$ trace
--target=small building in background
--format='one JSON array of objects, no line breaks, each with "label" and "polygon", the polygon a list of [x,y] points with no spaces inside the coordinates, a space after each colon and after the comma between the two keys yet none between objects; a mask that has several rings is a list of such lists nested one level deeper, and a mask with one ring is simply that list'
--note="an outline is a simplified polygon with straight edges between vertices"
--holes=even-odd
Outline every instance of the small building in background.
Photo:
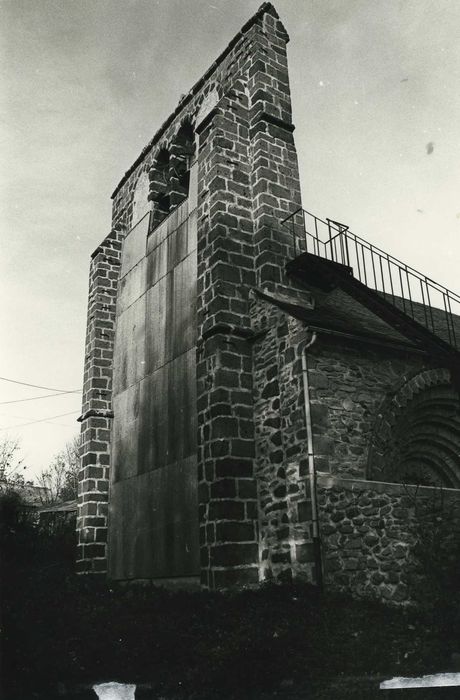
[{"label": "small building in background", "polygon": [[58,532],[76,524],[77,504],[77,500],[75,499],[58,503],[43,505],[37,509],[39,524],[42,527],[49,533]]}]

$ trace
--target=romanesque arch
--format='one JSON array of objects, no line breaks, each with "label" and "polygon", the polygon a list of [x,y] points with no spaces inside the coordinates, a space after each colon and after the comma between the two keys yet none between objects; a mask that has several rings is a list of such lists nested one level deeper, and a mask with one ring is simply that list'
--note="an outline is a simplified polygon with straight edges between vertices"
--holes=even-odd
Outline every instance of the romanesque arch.
[{"label": "romanesque arch", "polygon": [[188,197],[190,181],[190,169],[195,150],[195,137],[193,125],[189,119],[184,119],[174,138],[171,147],[171,158],[169,172],[169,187],[171,199],[171,207],[174,208],[179,205]]},{"label": "romanesque arch", "polygon": [[152,228],[156,228],[166,217],[188,197],[190,181],[190,170],[195,151],[195,136],[193,124],[189,118],[185,118],[181,123],[176,133],[168,144],[162,144],[157,151],[153,164],[149,171],[150,189],[148,197],[153,203]]},{"label": "romanesque arch", "polygon": [[375,423],[371,439],[368,459],[367,478],[380,481],[402,483],[411,483],[460,488],[460,394],[452,384],[449,371],[445,369],[430,369],[422,372],[412,377],[384,400]]}]

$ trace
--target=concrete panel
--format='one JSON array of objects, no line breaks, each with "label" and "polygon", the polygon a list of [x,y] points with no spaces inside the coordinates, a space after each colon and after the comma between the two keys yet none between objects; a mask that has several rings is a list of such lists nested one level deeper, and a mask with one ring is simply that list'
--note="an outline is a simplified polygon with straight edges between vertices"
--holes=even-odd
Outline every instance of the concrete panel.
[{"label": "concrete panel", "polygon": [[187,252],[189,253],[197,249],[197,209],[191,212],[189,217],[187,221]]},{"label": "concrete panel", "polygon": [[194,456],[164,468],[113,484],[111,494],[111,503],[109,515],[109,572],[111,577],[116,579],[176,577],[195,575],[199,572],[198,515],[196,457]]},{"label": "concrete panel", "polygon": [[146,286],[147,261],[144,257],[140,262],[131,269],[125,276],[120,279],[117,300],[117,316],[122,313],[145,292]]},{"label": "concrete panel", "polygon": [[[165,238],[161,242],[157,242],[155,246],[149,244],[149,249],[147,259],[147,286],[152,286],[184,259],[192,252],[196,250],[197,242],[197,213],[195,210],[186,221],[180,225],[178,229],[172,232]],[[149,240],[153,240],[151,236]],[[167,230],[166,227],[162,230]]]},{"label": "concrete panel", "polygon": [[196,211],[188,218],[188,203],[184,202],[147,238],[144,220],[129,233],[118,303],[114,364],[114,419],[112,443],[112,477],[110,502],[109,549],[110,576],[119,579],[154,579],[195,576],[199,573],[196,453],[197,447],[196,382]]},{"label": "concrete panel", "polygon": [[113,365],[114,369],[113,378],[113,392],[115,396],[142,378],[145,373],[145,304],[145,294],[136,301],[117,318]]},{"label": "concrete panel", "polygon": [[139,420],[137,427],[139,435],[138,460],[138,473],[158,469],[164,466],[195,454],[197,425],[196,412],[196,350],[192,349],[158,369],[144,380],[141,385]]},{"label": "concrete panel", "polygon": [[157,283],[161,278],[165,276],[168,270],[167,261],[167,255],[168,251],[167,242],[165,241],[154,248],[147,256],[147,278],[146,283],[148,288]]},{"label": "concrete panel", "polygon": [[113,410],[114,414],[111,445],[112,477],[113,482],[129,478],[137,474],[138,470],[138,447],[140,396],[140,383],[137,383],[113,398]]},{"label": "concrete panel", "polygon": [[175,267],[173,274],[173,282],[170,303],[172,307],[172,333],[171,337],[172,345],[171,356],[176,357],[196,344],[196,287],[197,283],[196,274],[196,253],[191,253],[188,257]]},{"label": "concrete panel", "polygon": [[147,373],[153,372],[161,366],[188,350],[196,344],[196,255],[194,251],[148,291],[146,297],[146,345],[145,356]]},{"label": "concrete panel", "polygon": [[177,229],[188,217],[189,208],[188,207],[188,198],[171,213],[165,221],[167,225],[167,230],[169,234]]},{"label": "concrete panel", "polygon": [[[170,398],[168,406],[168,449],[167,453],[169,461],[176,461],[196,453],[197,445],[196,439],[197,431],[196,404],[196,350],[193,348],[186,353],[180,356],[170,363],[168,374],[168,394]],[[180,440],[177,439],[180,434]]]},{"label": "concrete panel", "polygon": [[147,244],[146,251],[147,255],[159,245],[165,241],[168,235],[168,223],[169,217],[168,217],[152,231],[150,233],[147,239]]},{"label": "concrete panel", "polygon": [[170,234],[174,232],[187,220],[189,211],[188,200],[186,200],[180,205],[149,234],[146,245],[146,254],[148,254],[158,246],[164,242]]},{"label": "concrete panel", "polygon": [[167,240],[168,246],[168,271],[171,270],[187,256],[187,229],[188,221],[185,221],[174,231],[169,235]]},{"label": "concrete panel", "polygon": [[139,473],[155,470],[169,463],[168,448],[168,365],[165,365],[146,378],[142,385],[141,396],[141,409],[138,430],[139,446],[138,469]]},{"label": "concrete panel", "polygon": [[147,239],[149,226],[150,214],[148,213],[130,230],[124,240],[122,249],[121,268],[120,274],[122,278],[145,256],[146,252]]},{"label": "concrete panel", "polygon": [[172,282],[172,275],[170,274],[161,279],[156,285],[148,290],[146,296],[146,312],[145,345],[146,369],[147,373],[151,373],[163,365],[170,359],[170,354],[167,355],[166,348],[170,346],[170,341],[168,337],[172,329],[171,318],[171,309],[170,305],[171,293],[170,289]]}]

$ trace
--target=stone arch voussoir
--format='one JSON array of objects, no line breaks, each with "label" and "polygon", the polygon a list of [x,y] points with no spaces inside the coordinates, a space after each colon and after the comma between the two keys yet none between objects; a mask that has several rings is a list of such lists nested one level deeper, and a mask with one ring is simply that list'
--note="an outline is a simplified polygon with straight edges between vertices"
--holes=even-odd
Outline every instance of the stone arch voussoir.
[{"label": "stone arch voussoir", "polygon": [[[410,466],[413,473],[413,461],[412,456],[414,441],[420,440],[421,449],[431,439],[438,449],[433,474],[438,470],[439,482],[447,486],[460,487],[460,442],[458,437],[460,424],[460,397],[451,380],[450,371],[444,368],[426,369],[405,379],[396,389],[383,400],[374,424],[368,454],[367,479],[383,481],[403,481]],[[439,422],[444,421],[446,431],[439,431]],[[439,432],[444,433],[444,444],[439,442]]]}]

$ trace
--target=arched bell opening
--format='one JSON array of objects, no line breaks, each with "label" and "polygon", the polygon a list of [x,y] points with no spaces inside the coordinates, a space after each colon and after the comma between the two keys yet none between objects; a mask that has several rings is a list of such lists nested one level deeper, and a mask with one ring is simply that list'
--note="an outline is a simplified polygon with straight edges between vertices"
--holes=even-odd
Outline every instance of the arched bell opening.
[{"label": "arched bell opening", "polygon": [[185,121],[179,129],[173,141],[171,148],[171,157],[169,171],[169,187],[172,209],[179,205],[189,196],[190,180],[190,171],[195,152],[195,135],[193,127],[190,121]]},{"label": "arched bell opening", "polygon": [[170,152],[167,148],[162,147],[159,151],[154,164],[149,172],[150,184],[150,189],[149,198],[153,203],[153,208],[151,228],[158,226],[169,213],[171,209],[171,202],[169,182]]}]

